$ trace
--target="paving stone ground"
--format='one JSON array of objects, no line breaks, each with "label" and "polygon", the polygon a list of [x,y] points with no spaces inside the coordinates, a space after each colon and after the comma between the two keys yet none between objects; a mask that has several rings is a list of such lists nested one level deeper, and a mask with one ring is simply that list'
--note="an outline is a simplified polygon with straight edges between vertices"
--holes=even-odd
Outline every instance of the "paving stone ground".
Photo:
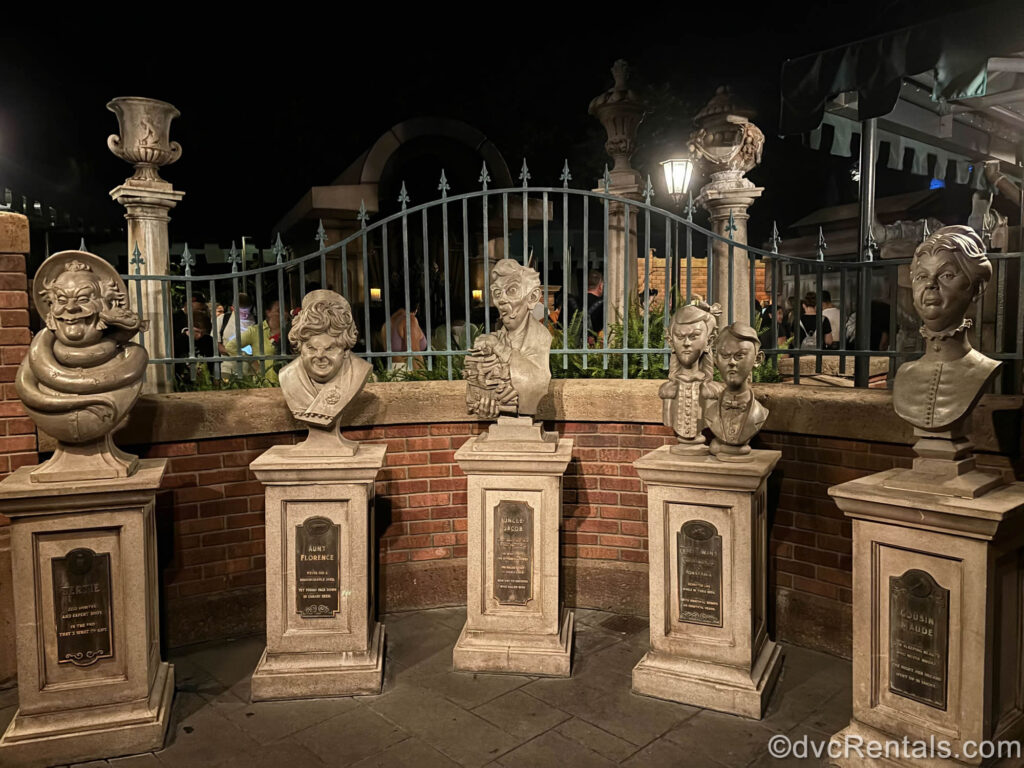
[{"label": "paving stone ground", "polygon": [[[849,662],[796,647],[787,647],[783,673],[764,720],[759,722],[631,694],[631,669],[649,647],[647,622],[592,610],[577,610],[573,676],[569,679],[455,673],[451,668],[451,653],[466,614],[463,607],[387,615],[387,676],[380,696],[250,704],[249,678],[265,645],[261,636],[186,648],[172,653],[177,689],[167,744],[160,752],[75,766],[118,768],[409,768],[501,766],[534,768],[704,766],[711,768],[826,765],[819,759],[772,759],[767,742],[776,734],[822,742],[849,722],[851,711],[851,668]],[[0,727],[4,727],[15,712],[16,692],[0,690]]]}]

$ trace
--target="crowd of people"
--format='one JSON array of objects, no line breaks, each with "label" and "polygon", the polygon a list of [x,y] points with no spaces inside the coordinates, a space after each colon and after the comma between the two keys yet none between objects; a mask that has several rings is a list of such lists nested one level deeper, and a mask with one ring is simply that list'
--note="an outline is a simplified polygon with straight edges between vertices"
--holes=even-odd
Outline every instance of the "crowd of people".
[{"label": "crowd of people", "polygon": [[[857,348],[857,311],[849,312],[844,323],[838,307],[833,304],[830,292],[823,289],[820,303],[815,292],[808,292],[797,302],[796,297],[789,297],[783,306],[775,306],[768,302],[762,303],[760,335],[764,347],[837,350]],[[881,351],[889,348],[889,304],[872,300],[868,349]],[[771,339],[773,314],[775,318],[776,340]],[[819,340],[819,318],[821,336]]]}]

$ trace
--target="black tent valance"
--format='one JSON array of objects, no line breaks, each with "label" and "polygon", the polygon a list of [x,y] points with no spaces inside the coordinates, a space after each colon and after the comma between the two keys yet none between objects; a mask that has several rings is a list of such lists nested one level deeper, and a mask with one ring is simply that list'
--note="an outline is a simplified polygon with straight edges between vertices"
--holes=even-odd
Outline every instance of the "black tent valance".
[{"label": "black tent valance", "polygon": [[934,99],[959,99],[985,95],[987,86],[987,60],[1024,50],[1024,2],[976,7],[969,11],[860,41],[848,45],[786,61],[782,67],[781,89],[780,134],[811,132],[821,123],[826,102],[840,93],[857,90],[859,116],[862,120],[889,114],[898,100],[902,77],[932,71],[935,78]]}]

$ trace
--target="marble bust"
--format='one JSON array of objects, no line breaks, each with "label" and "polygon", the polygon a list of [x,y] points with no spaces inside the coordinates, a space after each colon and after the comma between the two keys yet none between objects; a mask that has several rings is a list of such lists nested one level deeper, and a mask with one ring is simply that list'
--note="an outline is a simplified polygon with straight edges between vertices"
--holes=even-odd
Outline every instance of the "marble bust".
[{"label": "marble bust", "polygon": [[359,445],[344,438],[338,432],[338,423],[341,412],[363,387],[371,372],[371,364],[353,355],[351,351],[357,339],[357,332],[349,303],[343,296],[331,290],[314,290],[303,298],[301,309],[288,334],[288,341],[300,355],[283,367],[279,375],[280,385],[287,405],[296,419],[310,425],[307,440],[296,447],[297,452],[308,452],[320,455],[354,455]]},{"label": "marble bust", "polygon": [[502,324],[500,330],[479,336],[467,355],[463,375],[467,382],[467,408],[469,413],[488,419],[503,416],[535,416],[541,398],[546,394],[550,380],[550,357],[551,335],[547,328],[532,316],[532,310],[541,300],[541,286],[538,272],[511,259],[502,259],[492,269],[490,291],[492,302],[498,309]]},{"label": "marble bust", "polygon": [[707,454],[708,448],[703,431],[705,427],[703,404],[707,386],[713,382],[714,364],[712,351],[722,307],[717,304],[711,306],[699,301],[683,307],[673,314],[668,332],[668,344],[672,352],[670,360],[669,380],[658,389],[663,405],[663,423],[674,430],[680,441],[671,448],[672,453],[689,454]]},{"label": "marble bust", "polygon": [[751,453],[749,442],[762,427],[768,415],[768,410],[756,400],[751,384],[751,372],[764,358],[757,333],[751,326],[741,322],[735,322],[720,330],[714,347],[715,363],[722,377],[722,382],[713,382],[707,386],[708,395],[704,408],[704,418],[713,435],[710,451],[722,461],[743,461]]},{"label": "marble bust", "polygon": [[129,476],[137,467],[137,458],[116,449],[110,434],[124,422],[140,393],[148,358],[145,348],[129,341],[143,326],[138,314],[129,308],[126,286],[112,265],[92,253],[65,250],[44,260],[34,279],[32,289],[36,307],[46,325],[34,338],[16,376],[15,385],[24,407],[38,427],[60,441],[53,457],[31,473],[35,482],[104,479]]},{"label": "marble bust", "polygon": [[926,342],[924,355],[919,359],[902,365],[896,375],[893,388],[893,402],[897,414],[919,430],[941,431],[966,418],[1000,364],[973,349],[967,337],[973,321],[965,316],[992,276],[992,266],[985,254],[984,244],[972,228],[960,225],[941,227],[915,249],[910,268],[911,286],[914,308],[923,323],[920,331]]}]

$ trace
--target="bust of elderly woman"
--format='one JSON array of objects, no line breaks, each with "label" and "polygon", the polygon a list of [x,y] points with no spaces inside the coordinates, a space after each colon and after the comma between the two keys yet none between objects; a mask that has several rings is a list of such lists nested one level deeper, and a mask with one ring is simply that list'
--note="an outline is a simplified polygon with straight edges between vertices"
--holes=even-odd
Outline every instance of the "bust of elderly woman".
[{"label": "bust of elderly woman", "polygon": [[927,238],[915,251],[910,267],[911,284],[914,308],[923,322],[920,331],[926,342],[925,354],[918,360],[902,365],[895,376],[893,401],[897,414],[920,431],[929,432],[944,431],[967,417],[1000,364],[973,349],[967,337],[972,321],[965,316],[992,276],[992,269],[980,237],[969,227],[957,225],[941,228]]},{"label": "bust of elderly woman", "polygon": [[369,363],[352,355],[351,351],[357,339],[357,332],[348,301],[337,292],[317,289],[304,296],[301,309],[288,334],[288,340],[300,356],[283,367],[279,375],[280,385],[287,404],[295,418],[309,424],[309,436],[293,452],[325,456],[355,455],[359,444],[343,439],[338,429],[338,421],[342,411],[364,386],[372,367]]}]

